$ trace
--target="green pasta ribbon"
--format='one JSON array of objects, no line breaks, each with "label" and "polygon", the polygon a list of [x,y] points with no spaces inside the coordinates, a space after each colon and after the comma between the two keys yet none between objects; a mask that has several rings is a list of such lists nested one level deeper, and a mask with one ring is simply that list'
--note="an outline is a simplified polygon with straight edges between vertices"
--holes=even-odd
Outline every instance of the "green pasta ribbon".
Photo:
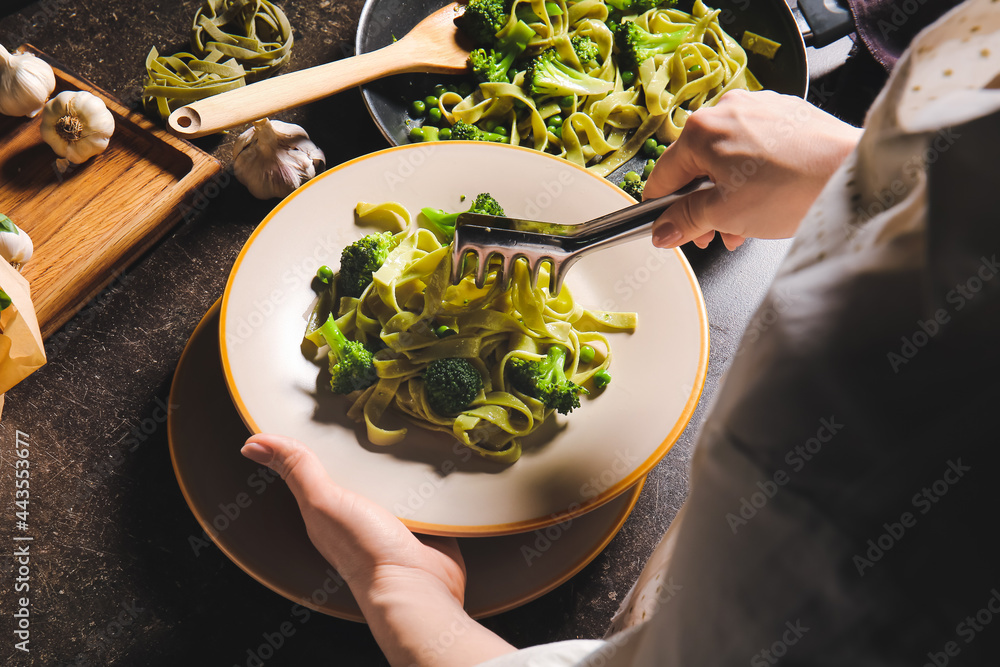
[{"label": "green pasta ribbon", "polygon": [[268,0],[205,0],[203,6],[196,12],[192,27],[192,53],[182,52],[169,56],[161,56],[155,47],[149,53],[145,62],[147,76],[142,93],[143,104],[147,110],[165,119],[177,108],[267,77],[288,61],[293,42],[292,29],[283,11]]},{"label": "green pasta ribbon", "polygon": [[741,39],[741,46],[746,50],[763,56],[769,59],[774,59],[781,44],[768,38],[747,30]]},{"label": "green pasta ribbon", "polygon": [[165,119],[177,108],[204,98],[245,86],[245,70],[234,58],[220,63],[223,54],[215,50],[203,59],[191,53],[183,52],[168,56],[160,56],[154,46],[146,58],[147,79],[142,94],[142,101],[147,110]]},{"label": "green pasta ribbon", "polygon": [[288,61],[293,43],[292,29],[283,11],[277,6],[267,0],[205,0],[204,4],[195,15],[192,27],[192,43],[195,51],[203,55],[216,51],[233,58],[245,68],[250,82],[269,76]]},{"label": "green pasta ribbon", "polygon": [[[355,395],[347,416],[365,424],[370,443],[387,446],[403,440],[408,429],[383,426],[383,418],[389,411],[420,427],[445,432],[483,457],[499,463],[513,463],[521,455],[521,440],[535,430],[553,413],[534,397],[524,395],[505,381],[504,370],[510,358],[541,360],[543,351],[555,343],[568,349],[566,375],[579,385],[590,380],[596,372],[607,369],[613,356],[605,333],[633,331],[637,324],[635,313],[613,313],[589,310],[576,303],[567,287],[554,297],[547,290],[548,274],[544,267],[535,285],[525,262],[515,262],[511,290],[502,290],[494,271],[488,272],[485,286],[477,287],[472,276],[464,277],[457,286],[450,283],[451,246],[442,245],[428,229],[409,229],[398,234],[398,244],[373,276],[373,281],[358,298],[341,299],[336,310],[338,327],[348,336],[380,348],[374,359],[378,383]],[[423,372],[432,361],[445,358],[468,358],[484,379],[484,386],[472,403],[458,415],[440,415],[429,406],[423,384]],[[410,221],[411,215],[397,202],[358,205],[358,221],[365,224],[390,213]],[[320,298],[306,328],[308,334],[332,307],[329,299]],[[580,351],[583,344],[602,350],[601,359],[581,367]],[[455,333],[440,339],[433,331],[442,324]]]}]

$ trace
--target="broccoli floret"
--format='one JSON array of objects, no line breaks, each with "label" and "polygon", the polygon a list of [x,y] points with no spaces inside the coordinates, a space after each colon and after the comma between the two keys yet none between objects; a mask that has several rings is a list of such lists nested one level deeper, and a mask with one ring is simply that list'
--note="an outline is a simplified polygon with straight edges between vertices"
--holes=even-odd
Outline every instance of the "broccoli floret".
[{"label": "broccoli floret", "polygon": [[344,249],[341,256],[341,263],[338,283],[342,295],[353,297],[360,297],[364,290],[372,281],[372,274],[379,269],[392,249],[396,246],[397,242],[391,232],[384,232],[365,236]]},{"label": "broccoli floret", "polygon": [[556,50],[549,48],[533,58],[528,66],[525,76],[525,84],[533,95],[545,95],[561,97],[571,95],[589,96],[609,92],[614,86],[613,82],[592,77],[569,66],[558,60]]},{"label": "broccoli floret", "polygon": [[441,209],[423,208],[421,211],[436,232],[449,241],[454,237],[456,223],[458,218],[462,213],[466,212],[503,217],[507,217],[501,205],[489,193],[481,193],[476,198],[471,207],[466,211],[454,213],[447,213]]},{"label": "broccoli floret", "polygon": [[474,365],[465,358],[443,358],[432,361],[425,370],[423,376],[425,393],[429,405],[437,414],[448,415],[457,414],[469,406],[484,386],[482,377]]},{"label": "broccoli floret", "polygon": [[645,183],[646,182],[638,178],[637,180],[624,180],[620,186],[624,191],[636,200],[641,202],[643,199],[643,194]]},{"label": "broccoli floret", "polygon": [[644,61],[656,55],[674,52],[683,41],[690,30],[690,26],[671,33],[651,33],[641,28],[633,22],[623,22],[615,27],[615,39],[619,52],[619,64],[623,67],[629,69],[635,69]]},{"label": "broccoli floret", "polygon": [[454,140],[460,140],[483,141],[501,143],[509,143],[508,137],[495,133],[483,130],[474,125],[462,120],[458,120],[451,128],[451,138]]},{"label": "broccoli floret", "polygon": [[663,6],[675,6],[678,0],[605,0],[607,4],[623,13],[632,13],[641,14],[651,9]]},{"label": "broccoli floret", "polygon": [[549,409],[556,409],[563,415],[580,406],[579,395],[589,393],[586,389],[574,383],[566,377],[564,367],[567,349],[560,345],[553,345],[548,350],[544,359],[539,361],[532,361],[515,358],[511,359],[508,369],[508,376],[511,383],[518,390],[541,401]]},{"label": "broccoli floret", "polygon": [[481,193],[476,198],[468,212],[501,217],[506,217],[505,211],[499,203],[489,193]]},{"label": "broccoli floret", "polygon": [[588,36],[576,35],[571,40],[572,47],[581,64],[584,64],[596,60],[600,53],[599,47],[595,41]]},{"label": "broccoli floret", "polygon": [[495,51],[480,48],[470,52],[469,61],[476,79],[481,82],[508,82],[507,73],[513,61],[513,57],[508,61]]},{"label": "broccoli floret", "polygon": [[337,326],[335,318],[331,314],[323,325],[306,337],[318,346],[324,342],[330,346],[329,359],[330,385],[333,392],[337,394],[348,394],[354,391],[367,388],[377,381],[377,377],[372,354],[361,342],[349,340]]},{"label": "broccoli floret", "polygon": [[455,18],[455,23],[461,31],[467,35],[478,46],[493,46],[496,42],[497,33],[507,24],[510,16],[510,3],[506,0],[470,0],[462,14]]},{"label": "broccoli floret", "polygon": [[630,171],[625,174],[620,186],[624,191],[638,201],[642,201],[645,182],[637,171]]},{"label": "broccoli floret", "polygon": [[509,71],[516,58],[525,51],[531,38],[536,34],[524,21],[518,21],[511,30],[506,31],[497,41],[495,48],[477,48],[470,53],[469,60],[474,75],[480,82],[509,82]]}]

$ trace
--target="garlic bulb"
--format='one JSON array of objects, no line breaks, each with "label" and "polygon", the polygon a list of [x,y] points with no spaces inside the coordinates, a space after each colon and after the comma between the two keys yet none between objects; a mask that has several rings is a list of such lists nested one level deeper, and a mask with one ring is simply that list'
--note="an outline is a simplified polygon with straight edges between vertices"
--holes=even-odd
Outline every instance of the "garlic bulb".
[{"label": "garlic bulb", "polygon": [[17,269],[31,258],[33,251],[33,244],[29,235],[18,227],[8,216],[0,213],[0,256]]},{"label": "garlic bulb", "polygon": [[39,113],[55,87],[55,77],[52,68],[44,61],[29,53],[11,54],[0,44],[0,114],[12,116],[24,116],[33,117]]},{"label": "garlic bulb", "polygon": [[280,121],[271,121],[265,118],[254,122],[253,126],[239,136],[234,146],[234,172],[238,180],[246,186],[253,196],[262,199],[285,197],[325,167],[325,154],[309,138],[305,130],[297,125]]},{"label": "garlic bulb", "polygon": [[70,162],[78,164],[105,150],[114,131],[115,123],[114,117],[100,98],[86,91],[65,91],[60,93],[46,104],[42,114],[41,127],[42,137],[62,160],[57,160],[57,166],[60,172],[65,171]]}]

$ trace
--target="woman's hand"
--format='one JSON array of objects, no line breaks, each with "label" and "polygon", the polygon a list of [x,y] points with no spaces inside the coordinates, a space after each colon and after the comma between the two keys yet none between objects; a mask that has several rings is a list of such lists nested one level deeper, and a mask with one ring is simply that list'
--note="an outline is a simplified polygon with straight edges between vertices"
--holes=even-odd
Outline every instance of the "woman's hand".
[{"label": "woman's hand", "polygon": [[280,473],[296,498],[311,541],[348,584],[381,647],[393,665],[473,665],[515,649],[471,619],[464,611],[465,565],[455,539],[413,535],[394,515],[364,498],[333,483],[315,454],[293,438],[262,434],[251,436],[242,450],[243,455]]},{"label": "woman's hand", "polygon": [[689,196],[665,210],[653,226],[654,245],[673,248],[691,240],[704,249],[718,231],[729,250],[739,246],[746,237],[783,238],[793,236],[801,220],[830,177],[856,145],[862,132],[798,98],[768,91],[752,92],[737,90],[727,92],[716,106],[703,108],[689,116],[680,137],[660,156],[644,188],[644,199],[669,194],[699,176],[709,176],[717,187]]}]

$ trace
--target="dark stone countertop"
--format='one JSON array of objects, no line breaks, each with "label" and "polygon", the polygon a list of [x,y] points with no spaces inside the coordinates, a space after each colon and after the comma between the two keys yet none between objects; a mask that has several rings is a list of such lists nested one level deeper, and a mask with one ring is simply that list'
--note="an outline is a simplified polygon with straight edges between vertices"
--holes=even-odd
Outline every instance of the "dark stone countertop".
[{"label": "dark stone countertop", "polygon": [[[214,547],[194,555],[187,538],[202,533],[180,493],[170,462],[164,412],[174,368],[195,325],[222,292],[232,264],[247,237],[275,203],[256,201],[236,182],[211,200],[203,214],[179,225],[48,341],[48,364],[9,392],[0,429],[0,532],[7,555],[0,571],[0,663],[41,665],[239,665],[256,664],[249,655],[289,617],[290,602],[255,582]],[[731,254],[716,242],[707,251],[687,251],[706,297],[711,331],[711,358],[702,400],[689,426],[665,459],[651,473],[633,514],[606,550],[572,580],[534,602],[487,620],[486,625],[517,646],[573,638],[601,636],[621,600],[686,496],[688,466],[699,424],[742,335],[788,243],[751,241]],[[95,0],[8,0],[0,11],[0,42],[11,48],[28,41],[137,109],[144,61],[151,46],[168,53],[186,48],[189,21],[199,3],[158,0],[118,3]],[[370,118],[356,89],[279,116],[305,127],[333,165],[386,146]],[[279,648],[267,665],[333,664],[382,665],[385,660],[365,626],[316,614]],[[31,553],[31,651],[27,656],[12,647],[15,565],[8,552],[14,520],[14,449],[17,430],[29,436],[32,449],[30,520],[35,538]],[[281,3],[296,31],[292,68],[303,68],[350,53],[362,1],[285,1]],[[871,98],[839,91],[841,64],[848,59],[849,38],[820,51],[809,49],[818,103],[857,123]],[[198,145],[228,163],[232,136],[198,141]]]}]

